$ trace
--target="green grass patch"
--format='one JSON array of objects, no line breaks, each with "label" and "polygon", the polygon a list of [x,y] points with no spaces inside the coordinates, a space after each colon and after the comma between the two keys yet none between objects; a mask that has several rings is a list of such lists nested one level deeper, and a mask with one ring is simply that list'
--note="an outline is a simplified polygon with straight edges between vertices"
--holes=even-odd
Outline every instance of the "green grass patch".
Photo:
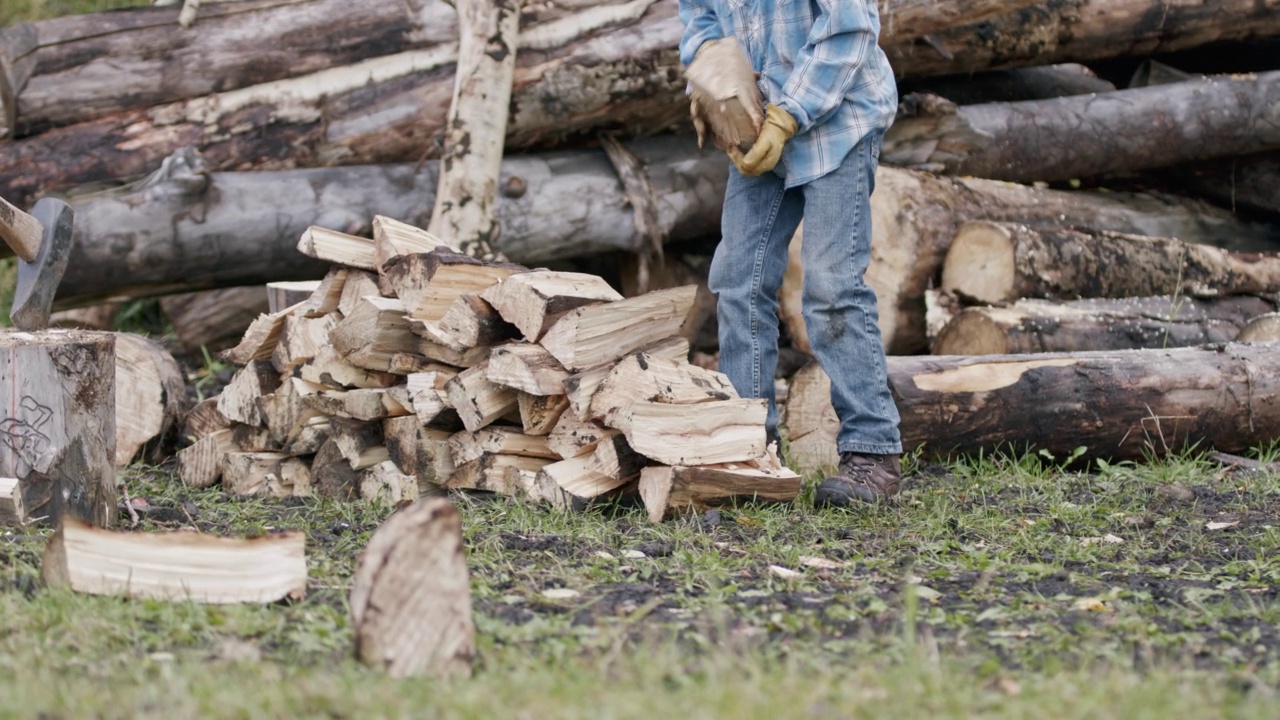
[{"label": "green grass patch", "polygon": [[76,596],[47,590],[38,580],[38,558],[47,530],[0,539],[0,715],[250,717],[283,715],[491,717],[638,717],[672,711],[692,717],[899,716],[990,717],[1263,717],[1272,715],[1279,675],[1280,479],[1275,473],[1228,470],[1192,457],[1073,473],[1047,457],[1021,456],[917,467],[898,504],[852,511],[817,511],[806,494],[791,506],[742,506],[653,526],[638,507],[611,505],[572,515],[503,500],[460,496],[480,646],[473,678],[451,683],[388,680],[352,659],[347,597],[356,558],[390,509],[362,502],[245,500],[184,488],[163,468],[133,468],[126,478],[131,495],[148,499],[155,511],[144,515],[141,531],[190,527],[232,536],[296,529],[307,533],[311,582],[307,599],[291,604],[219,607]]}]

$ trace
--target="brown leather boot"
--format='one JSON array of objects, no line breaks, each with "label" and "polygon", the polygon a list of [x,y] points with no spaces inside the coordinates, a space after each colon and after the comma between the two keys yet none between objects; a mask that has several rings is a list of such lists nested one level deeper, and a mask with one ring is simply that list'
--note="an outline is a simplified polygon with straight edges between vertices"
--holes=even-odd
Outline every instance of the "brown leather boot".
[{"label": "brown leather boot", "polygon": [[822,482],[816,491],[815,504],[819,506],[846,507],[857,501],[872,503],[887,501],[898,494],[901,475],[900,460],[898,455],[875,455],[855,453],[842,453],[838,472]]}]

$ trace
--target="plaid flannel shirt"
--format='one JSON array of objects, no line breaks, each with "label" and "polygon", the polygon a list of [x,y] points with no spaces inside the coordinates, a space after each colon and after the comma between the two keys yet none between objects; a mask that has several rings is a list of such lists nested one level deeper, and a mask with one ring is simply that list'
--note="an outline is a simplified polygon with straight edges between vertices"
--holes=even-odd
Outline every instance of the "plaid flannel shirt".
[{"label": "plaid flannel shirt", "polygon": [[872,132],[887,129],[895,117],[897,102],[896,84],[887,58],[878,45],[880,24],[875,0],[679,0],[679,14],[685,29],[679,46],[681,62],[687,66],[705,41],[736,36],[760,76],[759,85],[766,102],[780,106],[794,117],[799,127],[795,136],[786,143],[777,172],[784,175],[786,188],[810,182],[837,168],[854,146]]}]

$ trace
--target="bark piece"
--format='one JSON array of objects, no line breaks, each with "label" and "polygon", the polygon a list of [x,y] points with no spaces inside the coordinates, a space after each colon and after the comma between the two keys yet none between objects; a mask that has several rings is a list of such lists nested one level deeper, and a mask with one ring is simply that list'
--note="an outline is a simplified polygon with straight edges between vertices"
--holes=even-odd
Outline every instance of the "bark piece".
[{"label": "bark piece", "polygon": [[490,353],[486,372],[490,381],[531,395],[559,395],[565,392],[564,382],[571,374],[541,345],[526,343],[511,343],[495,347]]},{"label": "bark piece", "polygon": [[[1081,446],[1086,457],[1131,461],[1177,453],[1191,446],[1237,453],[1280,437],[1274,351],[1267,345],[1232,343],[1202,347],[997,356],[890,356],[889,379],[902,420],[900,426],[904,448],[936,458],[1011,450],[1017,452],[1042,450],[1057,458],[1072,457]],[[799,374],[786,405],[791,466],[803,472],[834,465],[836,420],[829,399],[829,380],[814,363],[801,372],[814,377],[803,392]],[[812,452],[798,454],[798,443]],[[819,419],[817,426],[799,420]]]},{"label": "bark piece", "polygon": [[942,275],[942,288],[964,298],[992,304],[1024,298],[1108,298],[1182,294],[1205,297],[1271,292],[1280,287],[1280,253],[1238,253],[1174,239],[1043,227],[1034,229],[1024,225],[979,221],[961,226],[947,253]]},{"label": "bark piece", "polygon": [[308,585],[304,533],[292,531],[246,539],[217,537],[197,532],[132,533],[103,530],[68,517],[48,542],[43,555],[41,573],[48,587],[98,595],[114,595],[132,598],[215,604],[248,603],[270,603],[284,598],[303,599]]},{"label": "bark piece", "polygon": [[469,676],[475,649],[475,631],[472,618],[469,578],[462,535],[461,515],[450,501],[440,497],[418,501],[392,514],[372,536],[357,565],[349,602],[352,612],[356,652],[362,661],[395,677],[423,675],[446,676]]},{"label": "bark piece", "polygon": [[516,455],[557,460],[559,456],[549,448],[545,437],[526,434],[515,428],[492,426],[476,432],[465,431],[452,434],[448,440],[449,455],[454,465],[464,465],[486,454]]},{"label": "bark piece", "polygon": [[517,391],[517,403],[521,424],[525,433],[529,435],[545,436],[549,434],[561,417],[570,406],[567,397],[563,395],[534,395]]},{"label": "bark piece", "polygon": [[449,441],[453,434],[447,431],[424,427],[412,417],[401,417],[384,420],[384,440],[390,459],[404,472],[417,477],[421,495],[426,496],[426,486],[443,486],[455,468],[451,455]]},{"label": "bark piece", "polygon": [[115,386],[124,390],[116,396],[116,425],[115,462],[118,468],[129,464],[146,444],[163,440],[176,430],[187,409],[187,394],[184,375],[174,358],[158,343],[140,335],[121,333],[116,335],[116,369]]},{"label": "bark piece", "polygon": [[765,423],[766,401],[759,399],[736,399],[701,403],[693,406],[672,405],[658,402],[633,402],[625,413],[623,424],[628,428],[625,434],[628,442],[636,451],[663,464],[674,465],[701,465],[745,461],[765,456],[766,450]]},{"label": "bark piece", "polygon": [[225,456],[238,450],[233,439],[233,432],[229,429],[222,429],[204,436],[189,446],[178,451],[176,455],[179,477],[188,487],[201,488],[211,487],[221,480]]},{"label": "bark piece", "polygon": [[622,296],[601,277],[584,273],[539,270],[533,272],[514,274],[484,291],[482,295],[507,321],[519,329],[527,341],[538,342],[547,329],[566,313],[577,308],[622,300]]},{"label": "bark piece", "polygon": [[1184,297],[1165,296],[1108,300],[1093,299],[1064,302],[1021,300],[1008,307],[966,307],[945,325],[933,342],[932,353],[938,355],[971,355],[1183,347],[1234,340],[1251,317],[1274,310],[1275,304],[1258,297],[1246,296],[1201,300]]},{"label": "bark piece", "polygon": [[[614,365],[590,399],[589,418],[603,425],[626,431],[625,418],[630,405],[636,401],[659,402],[680,405],[693,405],[703,402],[735,399],[739,396],[727,377],[721,373],[704,369],[690,364],[684,360],[673,360],[638,352],[627,356]],[[690,408],[689,413],[697,413],[697,408]]]},{"label": "bark piece", "polygon": [[696,285],[658,291],[612,303],[582,307],[567,313],[547,330],[540,342],[567,370],[577,371],[619,358],[628,353],[678,333],[688,316],[696,295]]},{"label": "bark piece", "polygon": [[445,392],[450,405],[458,414],[467,430],[474,432],[490,424],[518,408],[517,391],[493,383],[487,377],[487,362],[483,362],[459,373],[445,384]]},{"label": "bark piece", "polygon": [[246,497],[261,496],[279,498],[311,495],[310,468],[297,458],[282,453],[266,452],[231,452],[224,457],[221,476],[222,488],[231,495]]},{"label": "bark piece", "polygon": [[657,523],[681,513],[688,513],[741,502],[792,502],[798,495],[802,487],[802,476],[786,470],[769,473],[752,468],[686,467],[652,466],[641,471],[639,489],[651,521]]},{"label": "bark piece", "polygon": [[50,330],[38,332],[11,332],[0,335],[0,406],[8,409],[0,425],[0,477],[15,478],[23,492],[23,505],[29,517],[57,523],[70,516],[104,527],[112,525],[116,514],[115,429],[115,335],[75,330]]}]

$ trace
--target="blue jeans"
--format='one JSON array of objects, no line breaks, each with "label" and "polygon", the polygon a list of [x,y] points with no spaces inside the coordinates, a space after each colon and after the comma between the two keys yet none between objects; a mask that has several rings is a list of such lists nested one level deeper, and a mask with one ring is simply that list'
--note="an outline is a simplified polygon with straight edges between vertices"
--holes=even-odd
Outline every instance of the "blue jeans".
[{"label": "blue jeans", "polygon": [[783,178],[772,172],[748,178],[731,166],[722,217],[722,237],[710,268],[709,287],[717,295],[720,350],[719,366],[741,396],[768,399],[767,427],[773,432],[778,424],[774,387],[779,341],[778,296],[787,262],[789,242],[803,218],[803,315],[813,353],[832,381],[832,402],[840,423],[836,446],[840,453],[900,454],[899,415],[889,389],[875,295],[862,279],[872,257],[870,201],[882,136],[877,132],[857,145],[838,169],[806,185],[785,189]]}]

